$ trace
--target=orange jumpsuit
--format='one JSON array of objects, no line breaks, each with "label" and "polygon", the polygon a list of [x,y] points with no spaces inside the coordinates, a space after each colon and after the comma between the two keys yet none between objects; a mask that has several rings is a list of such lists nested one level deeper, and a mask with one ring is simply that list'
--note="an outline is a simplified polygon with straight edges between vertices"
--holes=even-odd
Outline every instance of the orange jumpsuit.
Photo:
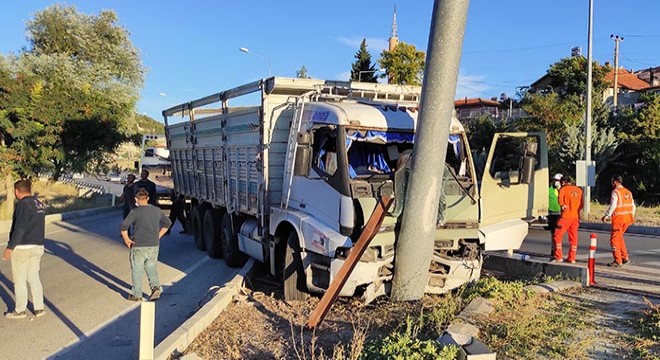
[{"label": "orange jumpsuit", "polygon": [[629,190],[620,185],[612,191],[612,202],[606,216],[611,216],[612,222],[610,244],[615,262],[619,264],[628,259],[628,255],[623,235],[631,224],[634,222],[635,206],[632,194]]},{"label": "orange jumpsuit", "polygon": [[562,209],[561,216],[557,223],[557,227],[553,236],[553,242],[554,250],[553,255],[556,260],[562,260],[563,256],[562,249],[562,241],[564,233],[568,231],[568,235],[570,247],[567,260],[570,262],[575,261],[577,251],[578,239],[579,213],[583,207],[582,191],[579,187],[572,185],[565,185],[560,188],[558,197],[559,203]]}]

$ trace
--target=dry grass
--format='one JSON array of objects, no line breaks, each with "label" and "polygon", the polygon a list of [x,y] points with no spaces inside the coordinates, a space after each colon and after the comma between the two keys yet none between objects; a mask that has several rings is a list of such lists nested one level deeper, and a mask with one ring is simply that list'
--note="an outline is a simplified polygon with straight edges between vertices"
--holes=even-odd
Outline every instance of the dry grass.
[{"label": "dry grass", "polygon": [[[651,207],[637,206],[635,220],[635,225],[644,226],[649,226],[660,227],[660,206]],[[600,222],[602,217],[605,213],[609,205],[592,202],[590,209],[589,221],[596,222]]]},{"label": "dry grass", "polygon": [[[111,205],[111,198],[108,196],[103,196],[97,195],[87,198],[79,196],[79,190],[73,186],[57,182],[43,181],[44,180],[33,183],[33,192],[47,207],[46,214],[60,213],[100,207],[106,207]],[[7,185],[4,184],[0,186],[0,220],[10,220],[13,212],[13,204],[7,200]]]}]

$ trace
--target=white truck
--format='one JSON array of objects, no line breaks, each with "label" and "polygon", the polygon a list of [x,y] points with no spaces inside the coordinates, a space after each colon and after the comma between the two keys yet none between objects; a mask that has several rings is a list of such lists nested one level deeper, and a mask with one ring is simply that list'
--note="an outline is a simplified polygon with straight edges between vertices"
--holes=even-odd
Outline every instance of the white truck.
[{"label": "white truck", "polygon": [[[215,258],[223,256],[230,267],[242,266],[248,256],[268,265],[272,274],[283,279],[285,299],[303,299],[308,292],[324,293],[339,270],[382,194],[395,196],[396,202],[403,203],[406,164],[413,144],[421,87],[277,77],[271,77],[163,110],[175,191],[190,199],[193,231],[196,246]],[[533,218],[546,213],[548,168],[545,135],[541,133],[496,134],[479,180],[463,126],[452,118],[433,256],[427,292],[444,293],[480,276],[483,251],[518,249],[527,233],[528,225],[522,218]],[[389,213],[341,291],[342,296],[361,295],[368,300],[388,292],[392,281],[400,205]]]}]

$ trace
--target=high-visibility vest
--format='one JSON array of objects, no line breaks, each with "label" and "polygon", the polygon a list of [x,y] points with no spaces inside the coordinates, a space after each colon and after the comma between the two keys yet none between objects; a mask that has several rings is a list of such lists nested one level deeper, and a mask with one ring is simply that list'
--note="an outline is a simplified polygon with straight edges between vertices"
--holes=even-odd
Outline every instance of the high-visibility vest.
[{"label": "high-visibility vest", "polygon": [[632,194],[629,190],[623,187],[616,187],[613,191],[617,196],[618,201],[617,202],[616,207],[612,215],[613,217],[624,216],[629,216],[632,220],[633,214],[634,216],[633,210],[634,202]]}]

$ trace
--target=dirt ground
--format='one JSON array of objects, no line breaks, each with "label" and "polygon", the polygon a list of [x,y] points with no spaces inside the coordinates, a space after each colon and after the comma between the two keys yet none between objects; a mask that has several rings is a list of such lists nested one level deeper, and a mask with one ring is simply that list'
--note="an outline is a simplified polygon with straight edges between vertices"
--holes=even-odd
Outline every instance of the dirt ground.
[{"label": "dirt ground", "polygon": [[[194,353],[204,359],[312,359],[335,358],[356,359],[366,341],[382,338],[405,323],[407,318],[419,318],[420,314],[438,301],[438,297],[428,296],[419,302],[403,303],[394,303],[383,299],[366,306],[356,299],[340,299],[335,303],[322,324],[314,333],[302,329],[320,299],[312,296],[308,301],[287,303],[282,299],[282,288],[260,271],[252,280],[251,289],[246,289],[244,294],[236,299],[190,346],[185,353]],[[618,293],[590,288],[566,293],[561,296],[594,310],[585,321],[590,329],[578,336],[590,338],[589,359],[630,359],[627,347],[630,342],[629,335],[634,333],[632,321],[645,305],[641,296]],[[432,339],[438,336],[437,331],[428,332],[420,335]]]}]

